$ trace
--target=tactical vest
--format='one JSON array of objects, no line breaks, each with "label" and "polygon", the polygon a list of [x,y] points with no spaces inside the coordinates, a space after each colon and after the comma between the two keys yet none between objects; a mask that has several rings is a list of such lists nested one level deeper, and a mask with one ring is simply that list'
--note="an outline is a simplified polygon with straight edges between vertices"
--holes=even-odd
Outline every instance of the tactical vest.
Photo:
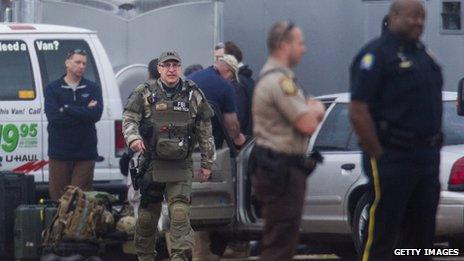
[{"label": "tactical vest", "polygon": [[172,94],[172,98],[163,88],[160,82],[153,84],[148,87],[150,92],[145,103],[145,113],[144,117],[150,121],[153,127],[153,134],[149,142],[149,149],[151,153],[151,158],[159,160],[184,160],[190,157],[195,144],[194,129],[195,119],[192,114],[191,107],[191,103],[193,88],[187,81],[184,81],[180,90]]}]

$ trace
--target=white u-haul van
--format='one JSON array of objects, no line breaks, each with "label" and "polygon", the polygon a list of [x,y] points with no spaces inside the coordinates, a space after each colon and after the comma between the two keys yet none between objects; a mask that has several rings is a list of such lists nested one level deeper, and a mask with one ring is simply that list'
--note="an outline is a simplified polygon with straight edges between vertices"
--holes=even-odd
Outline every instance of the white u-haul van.
[{"label": "white u-haul van", "polygon": [[39,24],[0,24],[0,170],[5,171],[12,170],[26,172],[34,175],[38,190],[42,196],[46,196],[48,187],[48,143],[47,120],[44,110],[44,88],[51,82],[62,76],[65,72],[64,62],[68,52],[77,49],[85,50],[88,54],[88,63],[84,77],[99,84],[102,89],[104,108],[101,120],[96,124],[98,137],[98,159],[96,163],[94,179],[94,188],[110,191],[122,191],[125,187],[118,166],[119,157],[124,152],[124,142],[121,132],[122,105],[117,84],[112,67],[105,51],[95,32],[80,28]]}]

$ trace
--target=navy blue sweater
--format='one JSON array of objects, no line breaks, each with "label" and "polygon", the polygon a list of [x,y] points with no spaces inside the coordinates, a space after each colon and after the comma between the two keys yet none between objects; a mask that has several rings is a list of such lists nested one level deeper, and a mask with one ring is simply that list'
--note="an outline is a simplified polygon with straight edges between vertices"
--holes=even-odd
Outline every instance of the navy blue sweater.
[{"label": "navy blue sweater", "polygon": [[[48,121],[48,155],[50,158],[64,160],[94,160],[98,157],[97,148],[97,135],[95,125],[101,118],[103,107],[101,88],[95,83],[83,78],[80,82],[75,91],[63,80],[64,76],[59,79],[49,84],[45,90],[45,111]],[[91,100],[97,100],[97,105],[89,109],[88,105]]]},{"label": "navy blue sweater", "polygon": [[[236,113],[237,111],[236,100],[233,86],[228,81],[221,77],[218,71],[211,66],[203,70],[198,71],[188,76],[188,78],[197,84],[199,88],[203,91],[208,102],[219,109],[221,113]],[[224,136],[219,122],[217,118],[213,116],[212,121],[212,130],[216,148],[221,148],[223,144]]]}]

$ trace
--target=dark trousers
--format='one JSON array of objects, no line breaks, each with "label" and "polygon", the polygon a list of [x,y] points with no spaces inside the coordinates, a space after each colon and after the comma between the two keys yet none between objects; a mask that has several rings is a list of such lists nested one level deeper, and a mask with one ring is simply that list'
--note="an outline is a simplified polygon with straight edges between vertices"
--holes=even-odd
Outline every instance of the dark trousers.
[{"label": "dark trousers", "polygon": [[49,158],[49,194],[51,199],[57,201],[63,194],[66,186],[71,185],[76,186],[80,188],[85,191],[91,190],[92,188],[94,172],[95,161],[91,160],[76,161],[66,160],[60,160]]},{"label": "dark trousers", "polygon": [[364,169],[370,180],[370,202],[368,223],[364,235],[364,249],[362,257],[362,261],[373,260],[432,260],[426,256],[394,256],[394,248],[417,248],[421,249],[433,247],[435,228],[435,219],[440,191],[439,174],[440,152],[437,148],[422,148],[410,150],[385,149],[384,153],[378,160],[372,159],[367,155],[363,154],[363,161]]},{"label": "dark trousers", "polygon": [[299,240],[299,228],[301,221],[302,210],[306,186],[306,177],[303,171],[296,167],[289,167],[286,173],[281,173],[288,176],[281,182],[276,182],[270,179],[268,173],[261,168],[257,167],[252,177],[252,185],[258,200],[262,205],[262,214],[265,224],[261,244],[261,253],[260,260],[273,261],[273,260],[280,261],[292,260],[297,245]]}]

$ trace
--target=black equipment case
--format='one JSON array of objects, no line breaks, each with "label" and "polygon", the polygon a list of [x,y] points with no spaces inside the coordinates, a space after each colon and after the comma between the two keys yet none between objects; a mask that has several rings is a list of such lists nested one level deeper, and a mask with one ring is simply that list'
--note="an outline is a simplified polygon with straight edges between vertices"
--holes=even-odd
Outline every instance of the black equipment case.
[{"label": "black equipment case", "polygon": [[20,205],[16,210],[15,218],[14,249],[14,255],[16,259],[35,258],[39,258],[40,256],[42,241],[42,231],[44,227],[44,214],[45,205]]},{"label": "black equipment case", "polygon": [[0,172],[0,260],[13,260],[14,248],[14,221],[15,209],[21,204],[33,204],[35,201],[35,190],[34,175],[16,174],[9,172]]}]

